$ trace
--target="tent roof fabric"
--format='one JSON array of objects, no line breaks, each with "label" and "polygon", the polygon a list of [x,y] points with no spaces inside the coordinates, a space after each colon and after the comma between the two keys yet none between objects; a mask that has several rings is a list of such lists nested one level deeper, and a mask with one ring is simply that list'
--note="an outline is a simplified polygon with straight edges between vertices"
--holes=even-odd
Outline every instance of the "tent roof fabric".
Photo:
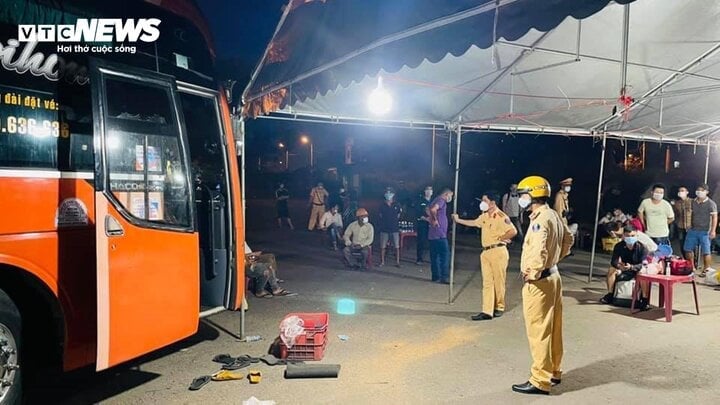
[{"label": "tent roof fabric", "polygon": [[[608,136],[686,143],[720,142],[720,65],[717,51],[720,47],[720,1],[690,2],[652,0],[496,0],[397,0],[390,2],[379,0],[294,0],[244,94],[246,117],[278,111],[305,116],[376,120],[367,107],[367,96],[376,86],[381,75],[386,89],[393,95],[392,121],[435,123],[461,123],[467,129],[519,132],[545,132],[592,136],[605,132]],[[630,11],[626,42],[624,38],[625,4]],[[627,64],[623,64],[623,49],[627,50]]]}]

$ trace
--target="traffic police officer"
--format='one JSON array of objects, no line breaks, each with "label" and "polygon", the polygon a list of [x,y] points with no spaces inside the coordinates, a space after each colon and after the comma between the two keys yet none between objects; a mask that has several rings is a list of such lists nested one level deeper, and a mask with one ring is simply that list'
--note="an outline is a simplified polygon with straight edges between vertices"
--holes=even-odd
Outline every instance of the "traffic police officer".
[{"label": "traffic police officer", "polygon": [[553,207],[555,211],[559,214],[566,226],[568,223],[567,217],[570,209],[569,202],[569,193],[571,190],[573,179],[568,177],[560,182],[560,190],[556,194],[555,201]]},{"label": "traffic police officer", "polygon": [[550,185],[544,178],[537,176],[528,176],[518,184],[519,202],[522,209],[530,206],[531,211],[529,228],[525,236],[521,259],[521,273],[525,282],[522,293],[523,301],[523,310],[528,340],[533,361],[530,378],[526,383],[513,385],[512,390],[519,393],[548,395],[551,386],[559,384],[561,380],[561,364],[563,353],[562,330],[562,282],[557,269],[557,263],[568,254],[573,243],[573,237],[568,228],[559,215],[547,205],[551,192]]},{"label": "traffic police officer", "polygon": [[482,312],[471,317],[474,321],[487,320],[502,316],[505,309],[505,293],[506,275],[509,258],[507,245],[518,232],[509,217],[498,208],[497,203],[500,197],[494,192],[487,192],[481,197],[480,208],[483,213],[474,220],[460,219],[456,213],[452,215],[453,220],[459,224],[471,227],[476,227],[482,230],[481,242],[483,250],[480,257],[483,285],[482,293],[483,297]]}]

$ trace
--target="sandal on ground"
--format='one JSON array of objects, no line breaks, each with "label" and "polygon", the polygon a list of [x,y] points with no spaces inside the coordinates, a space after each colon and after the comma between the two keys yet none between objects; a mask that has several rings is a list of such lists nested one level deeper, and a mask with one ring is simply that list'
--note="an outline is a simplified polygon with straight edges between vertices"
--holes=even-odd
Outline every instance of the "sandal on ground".
[{"label": "sandal on ground", "polygon": [[238,380],[242,380],[245,376],[244,374],[236,371],[224,370],[220,370],[212,375],[211,378],[214,381],[221,381]]},{"label": "sandal on ground", "polygon": [[696,275],[699,277],[706,277],[708,270],[709,269],[704,269],[706,270],[702,270],[699,274]]},{"label": "sandal on ground", "polygon": [[191,390],[198,390],[208,383],[211,379],[211,376],[205,375],[196,378],[192,381],[188,389]]},{"label": "sandal on ground", "polygon": [[291,292],[284,289],[280,289],[279,291],[273,293],[272,295],[277,296],[296,296],[299,294]]},{"label": "sandal on ground", "polygon": [[224,364],[230,364],[234,362],[236,358],[234,358],[228,354],[220,354],[215,356],[212,360],[214,362]]},{"label": "sandal on ground", "polygon": [[274,295],[266,291],[264,291],[262,292],[253,294],[258,298],[270,298]]},{"label": "sandal on ground", "polygon": [[262,379],[262,373],[258,370],[252,370],[248,372],[248,377],[250,384],[259,384]]},{"label": "sandal on ground", "polygon": [[221,368],[224,370],[236,370],[247,367],[251,364],[251,361],[250,361],[246,359],[242,359],[238,358],[233,361],[233,362],[228,364],[224,364]]}]

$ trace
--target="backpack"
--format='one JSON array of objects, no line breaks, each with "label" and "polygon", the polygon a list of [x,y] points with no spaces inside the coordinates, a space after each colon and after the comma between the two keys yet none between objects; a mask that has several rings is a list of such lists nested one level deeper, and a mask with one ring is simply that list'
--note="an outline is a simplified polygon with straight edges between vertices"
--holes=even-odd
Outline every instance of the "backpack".
[{"label": "backpack", "polygon": [[632,303],[632,296],[635,285],[635,279],[634,274],[629,274],[633,272],[623,272],[617,277],[613,295],[613,305],[616,306],[630,308]]}]

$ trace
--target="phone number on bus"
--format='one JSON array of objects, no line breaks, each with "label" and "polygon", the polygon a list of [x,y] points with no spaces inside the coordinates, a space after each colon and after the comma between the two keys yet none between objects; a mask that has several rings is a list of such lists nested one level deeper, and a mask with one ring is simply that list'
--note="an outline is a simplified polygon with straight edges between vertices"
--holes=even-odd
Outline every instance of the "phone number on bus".
[{"label": "phone number on bus", "polygon": [[54,137],[69,138],[70,134],[69,124],[53,120],[37,120],[32,118],[28,118],[12,116],[8,116],[4,118],[0,117],[0,133],[5,134],[18,134],[23,135],[25,134],[40,137]]}]

